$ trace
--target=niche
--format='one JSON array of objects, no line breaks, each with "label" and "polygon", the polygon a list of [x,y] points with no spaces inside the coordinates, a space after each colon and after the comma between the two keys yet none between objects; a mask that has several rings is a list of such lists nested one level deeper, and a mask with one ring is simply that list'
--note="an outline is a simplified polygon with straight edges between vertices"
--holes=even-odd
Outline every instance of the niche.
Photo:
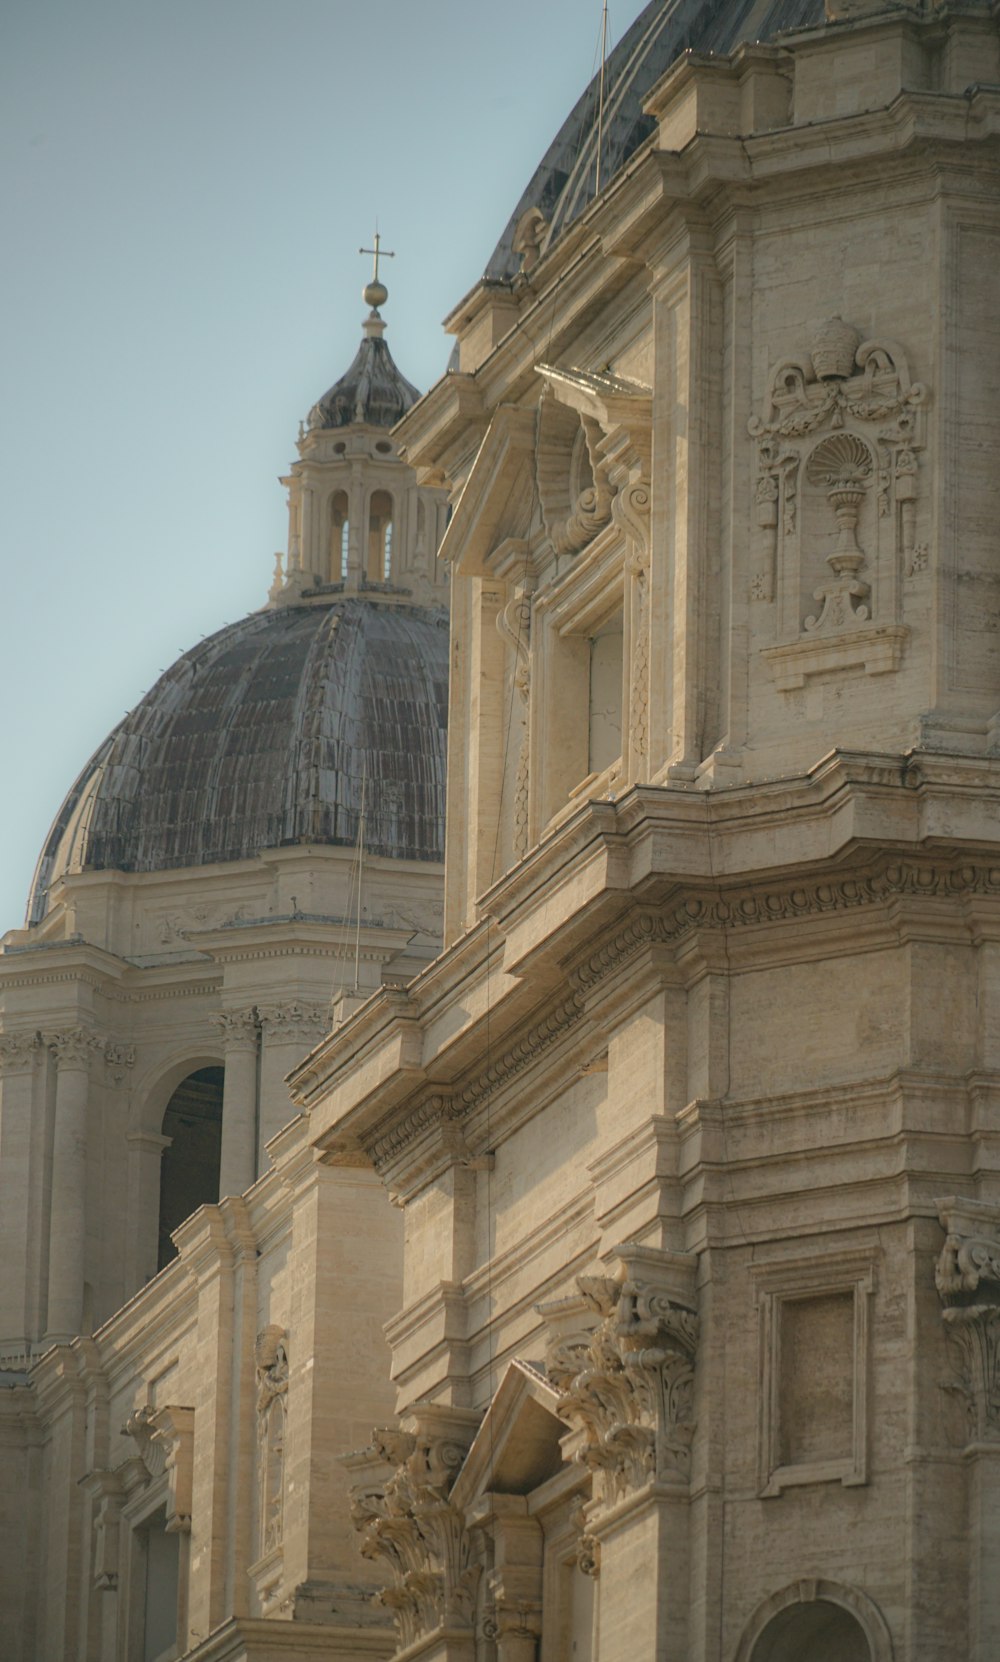
[{"label": "niche", "polygon": [[170,1234],[200,1206],[219,1202],[224,1068],[215,1066],[198,1069],[181,1082],[169,1101],[162,1121],[162,1135],[171,1140],[161,1159],[157,1270],[164,1268],[177,1254]]},{"label": "niche", "polygon": [[366,576],[370,582],[389,582],[392,572],[393,509],[392,497],[384,490],[376,490],[371,497],[369,507],[368,551]]}]

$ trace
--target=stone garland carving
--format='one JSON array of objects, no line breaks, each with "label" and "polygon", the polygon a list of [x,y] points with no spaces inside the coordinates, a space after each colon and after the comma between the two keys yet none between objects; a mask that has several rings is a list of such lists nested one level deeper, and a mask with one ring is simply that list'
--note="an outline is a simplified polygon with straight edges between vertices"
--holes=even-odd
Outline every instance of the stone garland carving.
[{"label": "stone garland carving", "polygon": [[[962,1399],[966,1414],[969,1442],[1000,1442],[1000,1240],[983,1234],[965,1234],[980,1221],[963,1217],[961,1204],[943,1209],[941,1218],[948,1234],[937,1264],[935,1282],[944,1307],[942,1313],[954,1345],[957,1362],[955,1377],[944,1386]],[[1000,1210],[993,1226],[1000,1228]]]},{"label": "stone garland carving", "polygon": [[519,593],[498,612],[496,620],[499,633],[513,649],[514,657],[513,687],[518,709],[519,737],[513,801],[513,854],[520,859],[527,852],[529,827],[529,734],[531,601],[527,594]]},{"label": "stone garland carving", "polygon": [[556,1413],[584,1438],[576,1458],[594,1473],[598,1508],[615,1505],[653,1481],[687,1480],[690,1474],[690,1447],[694,1431],[693,1408],[694,1366],[698,1335],[698,1315],[642,1281],[580,1276],[577,1283],[584,1297],[601,1319],[582,1350],[561,1343],[547,1356],[546,1371],[560,1392]]},{"label": "stone garland carving", "polygon": [[[754,493],[757,557],[750,581],[751,600],[779,603],[778,639],[831,637],[898,624],[898,566],[909,575],[927,566],[915,543],[920,454],[924,445],[925,386],[910,381],[904,353],[890,341],[862,340],[858,331],[838,317],[818,329],[809,353],[783,361],[774,371],[763,411],[748,423],[758,451]],[[820,609],[804,617],[800,609],[800,575],[809,551],[803,540],[801,479],[826,498],[838,543],[825,560],[832,574],[813,590]],[[869,495],[877,504],[871,547],[861,548],[857,536],[858,515]],[[899,653],[887,645],[880,659],[871,658],[870,670],[896,667]],[[871,577],[879,572],[878,601]]]},{"label": "stone garland carving", "polygon": [[306,1005],[296,1001],[285,1005],[261,1006],[257,1008],[257,1017],[266,1034],[279,1041],[294,1041],[314,1044],[330,1030],[331,1018],[329,1007]]},{"label": "stone garland carving", "polygon": [[273,1324],[266,1327],[257,1337],[255,1348],[257,1391],[256,1405],[257,1429],[259,1556],[263,1558],[282,1544],[284,1529],[284,1466],[289,1372],[286,1330]]},{"label": "stone garland carving", "polygon": [[361,1536],[361,1552],[368,1559],[385,1561],[393,1580],[379,1595],[379,1601],[392,1612],[403,1649],[440,1627],[471,1634],[474,1630],[476,1593],[482,1566],[474,1558],[471,1541],[460,1513],[449,1504],[449,1493],[466,1453],[466,1443],[436,1422],[437,1415],[424,1424],[416,1414],[416,1432],[387,1429],[375,1430],[369,1452],[371,1460],[393,1468],[388,1478],[358,1485],[352,1492],[352,1519]]}]

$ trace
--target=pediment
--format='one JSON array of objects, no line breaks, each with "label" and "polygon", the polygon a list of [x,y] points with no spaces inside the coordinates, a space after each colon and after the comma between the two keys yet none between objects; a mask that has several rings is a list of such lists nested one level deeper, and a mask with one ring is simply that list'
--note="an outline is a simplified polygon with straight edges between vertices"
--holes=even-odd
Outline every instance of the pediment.
[{"label": "pediment", "polygon": [[471,1507],[483,1494],[527,1495],[558,1474],[564,1464],[561,1442],[568,1429],[556,1414],[558,1391],[539,1369],[529,1362],[511,1361],[479,1427],[452,1492],[452,1503],[463,1510]]},{"label": "pediment", "polygon": [[487,557],[499,543],[528,537],[534,501],[533,469],[536,417],[535,410],[513,406],[498,407],[478,451],[439,549],[439,559],[450,561],[456,570],[468,575],[488,575]]}]

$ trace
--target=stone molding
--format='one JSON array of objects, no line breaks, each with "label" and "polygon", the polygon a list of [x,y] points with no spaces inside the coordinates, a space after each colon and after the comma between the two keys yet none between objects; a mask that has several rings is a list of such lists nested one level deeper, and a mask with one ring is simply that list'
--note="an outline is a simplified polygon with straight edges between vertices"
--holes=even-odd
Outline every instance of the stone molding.
[{"label": "stone molding", "polygon": [[361,1552],[368,1560],[385,1562],[392,1578],[377,1597],[392,1613],[402,1649],[414,1645],[440,1627],[471,1636],[474,1631],[477,1587],[481,1571],[463,1515],[449,1503],[450,1491],[467,1452],[478,1417],[469,1412],[422,1403],[406,1418],[411,1429],[376,1429],[369,1448],[345,1460],[350,1470],[371,1474],[352,1489],[352,1519],[361,1536]]},{"label": "stone molding", "polygon": [[701,930],[736,931],[806,918],[834,917],[882,906],[894,900],[964,900],[974,896],[1000,900],[1000,864],[943,865],[914,859],[883,863],[874,871],[860,871],[823,879],[808,878],[765,887],[692,888],[680,902],[633,912],[600,947],[581,958],[567,971],[572,991],[525,1029],[463,1087],[446,1094],[435,1092],[404,1111],[386,1116],[359,1136],[365,1154],[382,1176],[422,1137],[437,1127],[457,1159],[470,1155],[462,1140],[461,1122],[564,1038],[585,1017],[591,997],[606,979],[621,972],[640,953],[659,946],[672,946]]},{"label": "stone molding", "polygon": [[595,1485],[594,1504],[588,1515],[591,1522],[653,1484],[687,1485],[691,1468],[691,1445],[695,1428],[693,1393],[699,1326],[696,1310],[695,1257],[627,1244],[618,1249],[619,1268],[615,1275],[577,1277],[583,1303],[599,1319],[590,1333],[557,1333],[546,1357],[546,1372],[561,1394],[555,1411],[581,1438],[573,1456],[593,1473]]},{"label": "stone molding", "polygon": [[942,1315],[952,1342],[955,1367],[944,1388],[960,1398],[966,1413],[967,1443],[1000,1443],[1000,1206],[951,1197],[940,1203],[939,1216],[947,1236],[936,1266],[935,1282],[943,1306]]}]

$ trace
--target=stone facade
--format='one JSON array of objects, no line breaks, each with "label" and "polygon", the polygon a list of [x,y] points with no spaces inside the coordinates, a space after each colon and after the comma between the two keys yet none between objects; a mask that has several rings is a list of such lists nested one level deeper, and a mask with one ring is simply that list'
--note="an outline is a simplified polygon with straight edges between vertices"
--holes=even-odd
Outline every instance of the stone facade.
[{"label": "stone facade", "polygon": [[[270,1169],[249,1193],[198,1213],[177,1231],[180,1259],[94,1336],[53,1347],[3,1404],[3,1435],[46,1505],[31,1512],[31,1555],[46,1566],[48,1639],[23,1655],[125,1657],[150,1517],[176,1548],[177,1651],[196,1659],[394,1655],[402,1662],[993,1662],[1000,1649],[995,1553],[1000,1405],[1000,888],[996,572],[1000,427],[1000,24],[995,5],[843,2],[818,26],[725,56],[683,55],[649,94],[655,132],[550,247],[536,235],[520,278],[481,285],[453,313],[461,365],[408,413],[394,437],[420,482],[450,491],[452,662],[444,951],[411,980],[379,991],[291,1071],[297,1117],[269,1143]],[[19,1090],[40,1062],[31,1043],[9,1049]],[[68,1078],[97,1063],[85,1042],[67,1037]],[[108,1452],[123,1423],[132,1448]]]}]

